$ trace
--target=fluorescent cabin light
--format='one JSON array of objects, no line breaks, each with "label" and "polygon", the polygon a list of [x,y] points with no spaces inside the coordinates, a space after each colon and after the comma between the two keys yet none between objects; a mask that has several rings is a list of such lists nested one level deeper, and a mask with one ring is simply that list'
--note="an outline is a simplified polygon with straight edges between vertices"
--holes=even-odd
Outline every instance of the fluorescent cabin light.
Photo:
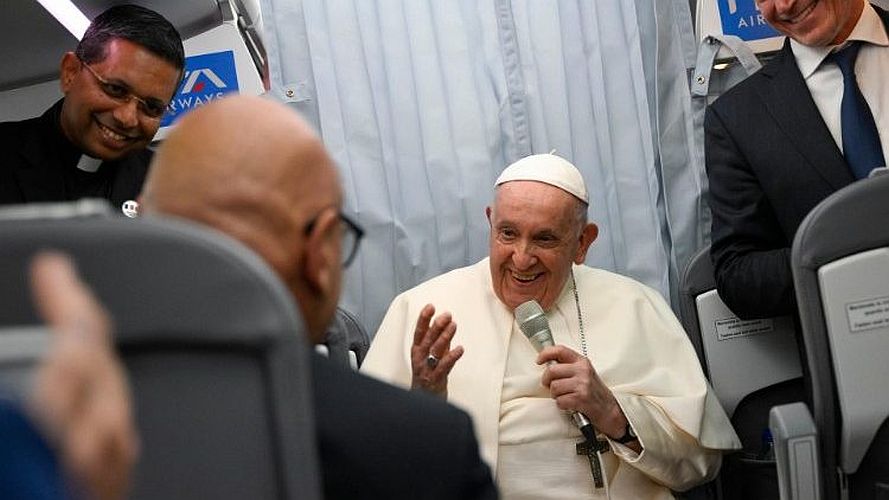
[{"label": "fluorescent cabin light", "polygon": [[41,5],[58,21],[70,32],[74,35],[77,40],[81,40],[90,23],[90,21],[71,0],[37,0]]}]

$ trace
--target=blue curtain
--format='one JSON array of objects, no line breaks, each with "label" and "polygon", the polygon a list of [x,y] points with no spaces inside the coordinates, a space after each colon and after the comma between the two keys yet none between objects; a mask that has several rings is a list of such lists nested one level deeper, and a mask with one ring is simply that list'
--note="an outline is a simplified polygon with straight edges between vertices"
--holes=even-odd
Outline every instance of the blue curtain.
[{"label": "blue curtain", "polygon": [[483,209],[491,202],[493,182],[505,166],[522,156],[554,150],[580,167],[591,193],[590,220],[600,225],[600,237],[592,248],[586,263],[634,277],[669,297],[676,290],[676,275],[690,253],[706,239],[700,206],[702,166],[694,160],[686,69],[693,60],[694,40],[684,43],[680,35],[692,33],[687,0],[261,0],[273,96],[292,105],[314,124],[340,169],[348,212],[358,219],[368,234],[356,262],[347,272],[342,306],[354,312],[373,333],[394,295],[442,272],[473,263],[487,255],[488,228]]}]

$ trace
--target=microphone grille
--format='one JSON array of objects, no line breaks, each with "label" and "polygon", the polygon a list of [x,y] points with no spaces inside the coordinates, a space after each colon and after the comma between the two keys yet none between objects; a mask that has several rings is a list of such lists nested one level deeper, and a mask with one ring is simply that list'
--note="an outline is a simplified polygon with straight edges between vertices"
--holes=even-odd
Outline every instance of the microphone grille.
[{"label": "microphone grille", "polygon": [[544,329],[548,329],[548,321],[542,308],[536,300],[531,300],[519,305],[515,310],[515,316],[520,328],[525,336],[529,338],[533,335]]}]

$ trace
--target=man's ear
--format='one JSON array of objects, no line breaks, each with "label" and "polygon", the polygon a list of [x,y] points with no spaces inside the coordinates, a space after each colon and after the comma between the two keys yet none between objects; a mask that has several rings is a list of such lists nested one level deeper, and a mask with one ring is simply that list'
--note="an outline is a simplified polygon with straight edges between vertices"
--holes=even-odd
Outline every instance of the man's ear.
[{"label": "man's ear", "polygon": [[302,272],[308,286],[313,292],[322,295],[329,294],[336,287],[337,271],[340,264],[338,241],[336,233],[339,229],[339,220],[335,209],[326,209],[316,219],[311,231],[307,236],[306,241]]},{"label": "man's ear", "polygon": [[74,53],[69,51],[65,53],[60,62],[60,83],[61,91],[65,94],[67,94],[73,85],[74,80],[80,70],[81,62]]},{"label": "man's ear", "polygon": [[485,213],[490,226],[492,225],[491,218],[492,212],[492,210],[491,206],[487,206],[485,210]]},{"label": "man's ear", "polygon": [[588,223],[584,227],[579,237],[579,244],[574,261],[577,264],[581,264],[585,261],[587,252],[592,243],[595,241],[598,235],[598,226],[592,223]]}]

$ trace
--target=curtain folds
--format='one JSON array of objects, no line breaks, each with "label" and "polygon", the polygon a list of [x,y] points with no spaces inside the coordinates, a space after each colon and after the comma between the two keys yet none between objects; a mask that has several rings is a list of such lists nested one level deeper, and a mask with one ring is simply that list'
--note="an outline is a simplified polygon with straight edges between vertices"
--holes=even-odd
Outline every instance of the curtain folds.
[{"label": "curtain folds", "polygon": [[447,0],[261,0],[273,96],[291,104],[315,125],[340,169],[345,195],[345,210],[356,217],[367,231],[358,259],[347,272],[342,305],[355,313],[373,333],[394,295],[440,273],[472,263],[486,255],[488,229],[484,211],[492,197],[492,183],[506,165],[523,155],[554,151],[575,163],[585,176],[591,196],[590,219],[600,225],[600,236],[588,255],[588,264],[633,276],[669,297],[685,259],[705,239],[700,204],[702,166],[694,164],[684,47],[676,34],[691,31],[687,0]]}]

